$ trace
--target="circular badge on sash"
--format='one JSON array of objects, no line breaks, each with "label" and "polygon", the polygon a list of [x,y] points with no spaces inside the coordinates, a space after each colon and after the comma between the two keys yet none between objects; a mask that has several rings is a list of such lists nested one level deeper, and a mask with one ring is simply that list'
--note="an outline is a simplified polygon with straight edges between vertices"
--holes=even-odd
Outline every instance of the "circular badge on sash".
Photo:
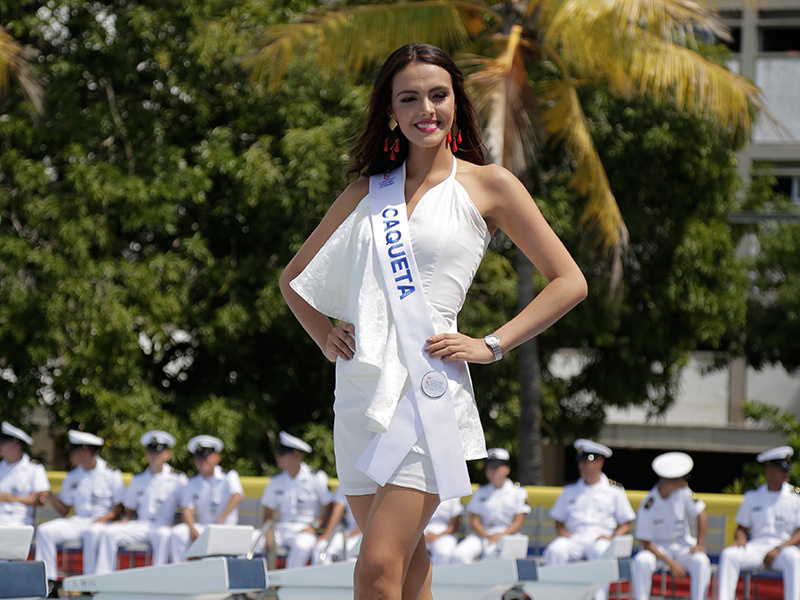
[{"label": "circular badge on sash", "polygon": [[448,382],[447,378],[441,371],[431,370],[426,373],[422,378],[421,383],[421,389],[424,394],[431,398],[438,398],[444,395],[447,390]]}]

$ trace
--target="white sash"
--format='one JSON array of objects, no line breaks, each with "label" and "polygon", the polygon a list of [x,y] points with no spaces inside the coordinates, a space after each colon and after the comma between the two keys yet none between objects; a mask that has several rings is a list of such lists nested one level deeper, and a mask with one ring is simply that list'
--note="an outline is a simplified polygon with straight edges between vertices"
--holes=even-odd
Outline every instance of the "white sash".
[{"label": "white sash", "polygon": [[441,501],[461,497],[472,493],[450,388],[458,379],[464,366],[459,362],[444,362],[438,358],[431,358],[424,350],[427,339],[436,333],[432,321],[412,249],[405,202],[404,179],[401,166],[390,173],[371,176],[370,183],[371,220],[376,250],[399,340],[399,347],[410,378],[410,388],[399,401],[386,432],[377,434],[355,465],[380,485],[385,485],[424,432]]}]

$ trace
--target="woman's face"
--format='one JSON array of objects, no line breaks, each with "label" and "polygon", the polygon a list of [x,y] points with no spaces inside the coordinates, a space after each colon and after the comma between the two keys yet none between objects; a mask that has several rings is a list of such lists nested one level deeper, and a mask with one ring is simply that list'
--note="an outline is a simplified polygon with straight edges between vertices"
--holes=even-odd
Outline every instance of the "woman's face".
[{"label": "woman's face", "polygon": [[401,130],[411,144],[425,148],[436,147],[444,143],[448,132],[451,128],[455,112],[455,101],[450,74],[440,66],[414,61],[395,74],[392,83],[392,96],[390,114],[398,123]]}]

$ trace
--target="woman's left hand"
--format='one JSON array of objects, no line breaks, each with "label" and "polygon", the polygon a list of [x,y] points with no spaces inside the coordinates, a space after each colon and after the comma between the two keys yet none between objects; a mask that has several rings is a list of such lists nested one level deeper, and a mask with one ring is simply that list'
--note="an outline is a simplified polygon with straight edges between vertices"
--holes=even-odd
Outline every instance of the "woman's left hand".
[{"label": "woman's left hand", "polygon": [[433,336],[427,340],[425,350],[432,357],[440,358],[444,361],[462,360],[467,362],[483,364],[494,362],[494,354],[482,339],[473,338],[460,333],[446,333]]}]

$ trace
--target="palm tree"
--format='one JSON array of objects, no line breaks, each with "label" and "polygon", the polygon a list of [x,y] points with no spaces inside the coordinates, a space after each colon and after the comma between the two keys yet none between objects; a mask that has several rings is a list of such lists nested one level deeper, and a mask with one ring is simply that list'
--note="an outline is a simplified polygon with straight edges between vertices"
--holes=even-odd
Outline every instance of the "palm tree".
[{"label": "palm tree", "polygon": [[[640,96],[669,101],[691,113],[702,114],[732,136],[744,136],[750,131],[752,106],[762,108],[757,88],[745,78],[700,55],[695,32],[705,32],[717,38],[727,39],[727,32],[711,10],[690,0],[508,0],[495,10],[479,1],[424,0],[401,3],[360,5],[307,13],[298,23],[271,28],[264,43],[251,58],[252,78],[273,85],[280,81],[292,56],[311,51],[321,66],[354,74],[382,59],[403,43],[424,40],[454,51],[482,48],[481,54],[464,54],[460,59],[473,98],[486,121],[484,133],[491,159],[523,178],[542,143],[558,144],[574,157],[570,185],[588,200],[580,221],[592,238],[608,252],[612,264],[610,289],[620,289],[622,256],[628,241],[627,230],[592,139],[577,93],[582,86],[606,85],[611,91],[624,97]],[[519,351],[521,384],[520,479],[523,483],[542,483],[539,424],[538,361],[535,338]],[[536,291],[521,278],[530,279],[532,272],[522,256],[517,266],[521,279],[519,305],[527,305]],[[532,82],[531,73],[536,69],[548,77]]]},{"label": "palm tree", "polygon": [[26,58],[26,53],[14,38],[6,32],[4,28],[0,25],[0,100],[8,93],[12,76],[18,81],[24,94],[37,112],[42,110],[42,92],[40,86],[32,76]]}]

